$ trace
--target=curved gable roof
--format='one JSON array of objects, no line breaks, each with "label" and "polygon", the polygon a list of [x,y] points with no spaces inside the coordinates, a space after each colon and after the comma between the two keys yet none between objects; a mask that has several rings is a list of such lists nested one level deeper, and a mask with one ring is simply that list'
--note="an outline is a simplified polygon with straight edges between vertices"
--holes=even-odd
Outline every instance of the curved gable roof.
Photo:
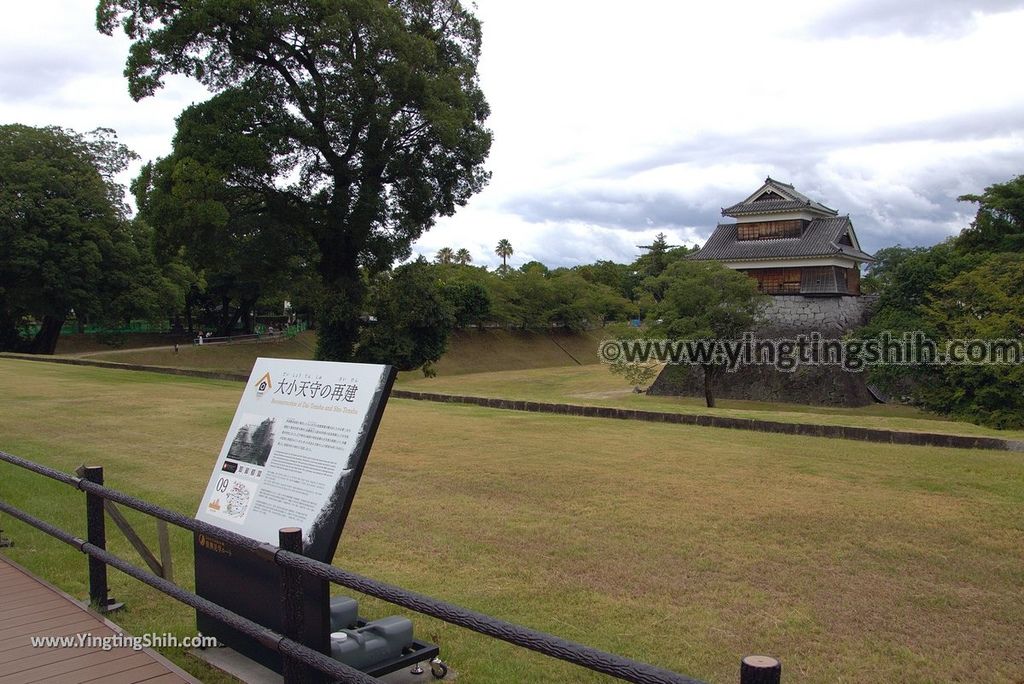
[{"label": "curved gable roof", "polygon": [[[786,184],[768,177],[760,188],[742,201],[729,207],[722,209],[722,215],[735,217],[750,215],[802,210],[828,216],[836,216],[838,212],[818,202],[812,200],[796,190],[791,184]],[[763,195],[772,195],[774,199],[762,200],[757,199]]]}]

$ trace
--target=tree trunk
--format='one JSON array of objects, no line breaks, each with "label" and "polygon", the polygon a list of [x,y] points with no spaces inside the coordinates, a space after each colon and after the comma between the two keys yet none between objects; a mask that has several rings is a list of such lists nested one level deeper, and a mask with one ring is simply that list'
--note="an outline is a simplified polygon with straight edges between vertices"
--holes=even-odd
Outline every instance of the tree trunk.
[{"label": "tree trunk", "polygon": [[67,317],[59,317],[47,315],[43,319],[40,329],[32,341],[29,346],[28,352],[35,354],[43,354],[52,355],[55,351],[61,330]]},{"label": "tree trunk", "polygon": [[360,320],[365,292],[357,271],[352,278],[340,279],[331,283],[318,318],[318,336],[317,359],[343,361],[351,358],[354,352],[360,329]]},{"label": "tree trunk", "polygon": [[[218,320],[218,336],[226,337],[230,335],[230,331],[234,324],[234,320],[231,319],[230,308],[230,298],[223,295]],[[229,319],[232,322],[229,324]]]},{"label": "tree trunk", "polygon": [[253,316],[251,315],[256,302],[255,298],[242,300],[230,327],[234,328],[235,323],[240,320],[242,322],[243,328],[246,334],[253,334]]},{"label": "tree trunk", "polygon": [[704,378],[704,391],[707,408],[715,408],[715,401],[712,389],[712,370],[706,366],[703,368]]},{"label": "tree trunk", "polygon": [[246,321],[250,312],[256,301],[255,299],[244,299],[240,301],[239,305],[227,319],[223,320],[222,327],[217,333],[221,336],[230,336],[236,325],[240,320]]},{"label": "tree trunk", "polygon": [[186,295],[185,308],[185,314],[187,330],[190,336],[195,335],[193,316],[192,308],[194,308],[190,297]]},{"label": "tree trunk", "polygon": [[[326,293],[317,317],[318,339],[316,358],[322,360],[345,361],[351,359],[357,342],[366,291],[358,266],[358,251],[351,237],[339,231],[319,241],[321,255],[319,270],[325,285]],[[340,217],[338,223],[343,223]]]}]

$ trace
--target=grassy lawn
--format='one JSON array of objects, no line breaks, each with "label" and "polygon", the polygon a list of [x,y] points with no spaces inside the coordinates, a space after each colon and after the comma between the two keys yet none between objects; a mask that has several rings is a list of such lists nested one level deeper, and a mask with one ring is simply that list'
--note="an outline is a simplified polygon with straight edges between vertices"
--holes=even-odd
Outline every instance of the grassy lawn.
[{"label": "grassy lawn", "polygon": [[722,399],[715,409],[708,409],[702,398],[636,395],[620,376],[611,373],[606,365],[594,364],[553,369],[534,369],[424,378],[418,373],[400,373],[398,387],[410,390],[523,400],[620,407],[658,411],[707,414],[778,421],[841,425],[940,433],[993,436],[1014,439],[1024,438],[1023,430],[998,430],[945,418],[903,405],[874,405],[856,408],[836,408]]},{"label": "grassy lawn", "polygon": [[[394,400],[387,410],[335,562],[349,569],[585,643],[713,681],[736,681],[740,656],[760,652],[781,656],[788,681],[1019,681],[1024,665],[1020,636],[1024,605],[1024,456],[1012,453],[915,448],[670,425],[534,414]],[[192,515],[242,389],[232,383],[0,359],[0,380],[8,393],[0,412],[0,448],[68,471],[85,462],[104,464],[110,485]],[[440,643],[443,654],[465,682],[597,681],[599,676],[418,616],[417,634]],[[18,545],[3,552],[78,597],[86,594],[86,559],[58,542],[4,517],[2,526]],[[0,463],[0,498],[84,535],[83,495]],[[112,593],[129,607],[114,618],[131,631],[195,634],[192,611],[111,570]],[[190,537],[181,531],[173,537],[178,583],[192,588]],[[216,680],[181,653],[168,654],[204,680]],[[134,553],[111,525],[111,547],[129,559]],[[371,617],[397,611],[365,598],[360,605]],[[153,522],[130,515],[152,540]]]}]

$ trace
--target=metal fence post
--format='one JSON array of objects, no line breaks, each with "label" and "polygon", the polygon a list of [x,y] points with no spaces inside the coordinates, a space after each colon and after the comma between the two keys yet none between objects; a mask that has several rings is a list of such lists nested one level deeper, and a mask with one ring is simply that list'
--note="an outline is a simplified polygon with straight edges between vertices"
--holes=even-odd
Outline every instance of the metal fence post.
[{"label": "metal fence post", "polygon": [[781,663],[778,659],[761,655],[752,655],[744,657],[741,661],[740,684],[780,684],[781,678]]},{"label": "metal fence post", "polygon": [[[280,567],[281,585],[281,601],[283,621],[282,628],[283,635],[295,641],[301,641],[305,618],[304,603],[303,572],[292,567]],[[323,680],[318,673],[299,661],[282,654],[284,684],[309,684]],[[279,548],[302,555],[302,531],[297,526],[279,529]]]},{"label": "metal fence post", "polygon": [[[89,574],[89,587],[90,603],[101,613],[111,612],[124,606],[116,602],[108,594],[107,572],[106,563],[91,556],[88,560]],[[106,550],[104,499],[99,496],[86,491],[87,539],[90,544]],[[103,485],[104,479],[102,466],[83,466],[80,470],[84,479],[99,485]]]}]

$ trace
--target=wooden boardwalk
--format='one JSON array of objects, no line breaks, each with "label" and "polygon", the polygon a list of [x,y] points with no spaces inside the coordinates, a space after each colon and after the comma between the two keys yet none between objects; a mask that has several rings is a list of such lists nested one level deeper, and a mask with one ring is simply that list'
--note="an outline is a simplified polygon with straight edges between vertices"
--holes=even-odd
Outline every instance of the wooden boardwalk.
[{"label": "wooden boardwalk", "polygon": [[196,680],[150,649],[113,648],[104,652],[99,644],[80,647],[32,647],[31,637],[74,637],[81,634],[88,634],[94,637],[111,637],[121,633],[113,624],[87,609],[66,594],[42,581],[0,555],[0,684],[28,684],[34,682],[128,684],[143,682],[147,684],[199,684]]}]

